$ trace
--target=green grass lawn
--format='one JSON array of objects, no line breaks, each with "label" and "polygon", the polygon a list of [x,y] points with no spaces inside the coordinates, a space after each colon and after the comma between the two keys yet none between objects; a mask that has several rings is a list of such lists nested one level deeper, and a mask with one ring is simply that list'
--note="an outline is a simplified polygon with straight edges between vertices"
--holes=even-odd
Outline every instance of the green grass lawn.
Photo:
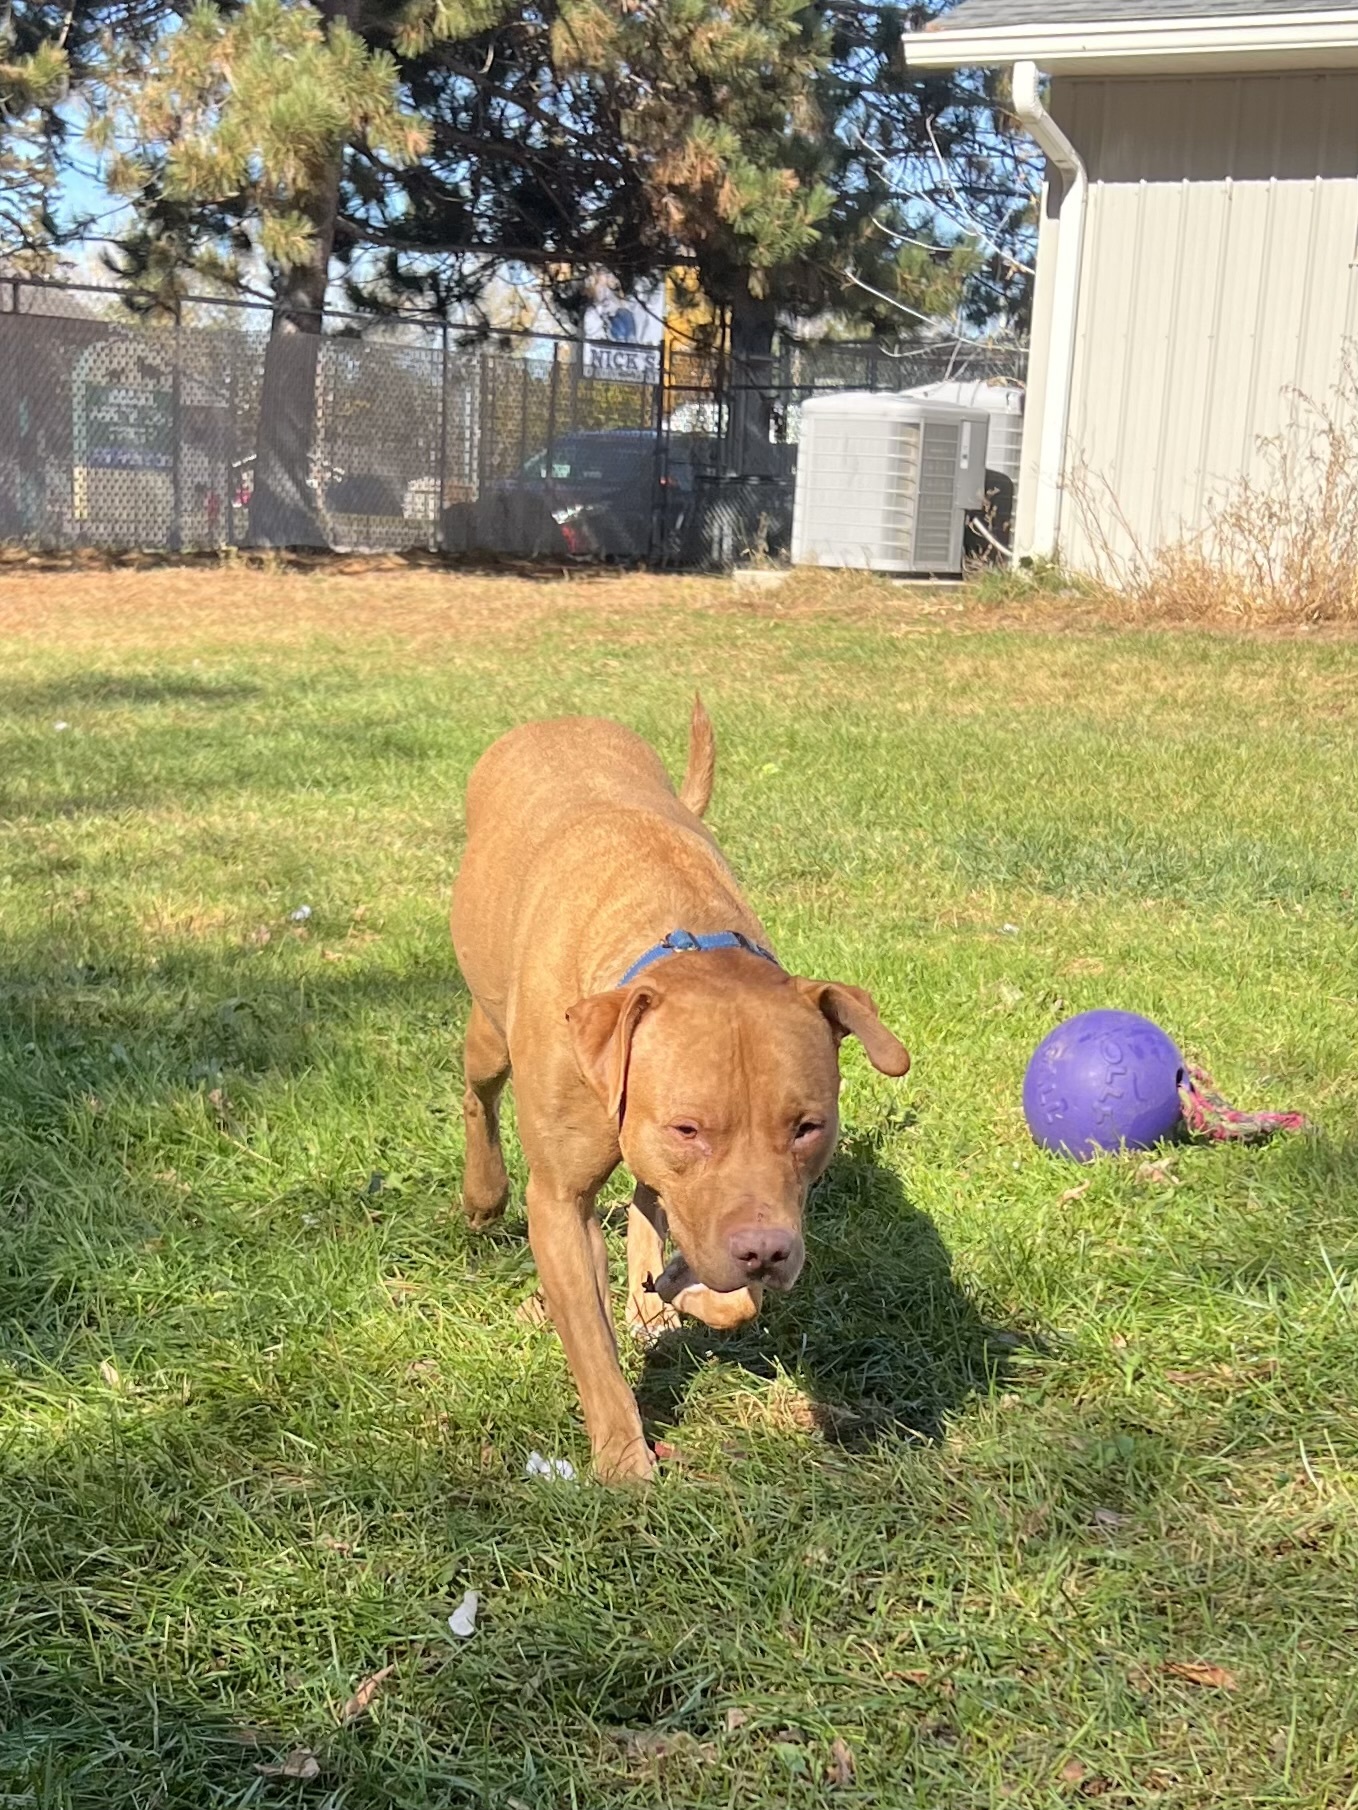
[{"label": "green grass lawn", "polygon": [[[0,672],[0,1590],[0,1806],[112,1810],[240,1805],[572,1807],[1125,1805],[1338,1807],[1358,1803],[1358,1144],[1358,915],[1358,648],[1354,644],[1009,628],[873,598],[863,610],[739,606],[715,583],[620,588],[492,586],[429,576],[443,626],[384,617],[388,579],[262,578],[234,616],[200,573],[179,616],[152,619],[158,574],[102,629],[96,575],[53,580]],[[887,1082],[847,1045],[844,1146],[810,1210],[808,1273],[756,1330],[728,1339],[701,1330],[633,1367],[650,1421],[681,1453],[644,1494],[523,1480],[529,1451],[588,1460],[576,1402],[556,1338],[515,1314],[535,1285],[518,1204],[501,1232],[473,1240],[451,1207],[461,1164],[459,1036],[467,1005],[445,929],[466,771],[497,732],[541,712],[609,712],[650,735],[677,773],[693,685],[701,685],[720,736],[714,825],[789,966],[869,986],[916,1058],[906,1083]],[[1156,1016],[1241,1105],[1306,1108],[1320,1133],[1254,1151],[1184,1148],[1157,1170],[1130,1159],[1077,1170],[1029,1144],[1018,1105],[1026,1055],[1061,1015],[1107,1002]],[[393,1667],[368,1712],[343,1724],[339,1709],[361,1679]],[[482,1598],[476,1634],[459,1642],[446,1620],[468,1588]],[[306,1748],[308,1780],[262,1775]]]}]

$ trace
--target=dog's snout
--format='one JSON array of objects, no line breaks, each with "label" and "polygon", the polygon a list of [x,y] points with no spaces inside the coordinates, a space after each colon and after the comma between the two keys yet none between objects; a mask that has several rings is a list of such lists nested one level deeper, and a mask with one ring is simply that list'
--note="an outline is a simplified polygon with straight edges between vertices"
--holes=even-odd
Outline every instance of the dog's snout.
[{"label": "dog's snout", "polygon": [[746,1226],[735,1229],[728,1237],[728,1249],[732,1258],[749,1280],[778,1284],[792,1281],[800,1267],[800,1240],[795,1233],[785,1228],[762,1226]]}]

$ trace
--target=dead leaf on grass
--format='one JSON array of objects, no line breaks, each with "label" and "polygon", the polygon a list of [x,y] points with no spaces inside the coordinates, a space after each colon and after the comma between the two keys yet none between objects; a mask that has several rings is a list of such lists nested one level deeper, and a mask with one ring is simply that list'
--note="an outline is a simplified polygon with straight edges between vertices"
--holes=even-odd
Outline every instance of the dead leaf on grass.
[{"label": "dead leaf on grass", "polygon": [[1232,1691],[1238,1688],[1238,1682],[1234,1674],[1221,1666],[1204,1662],[1191,1661],[1187,1662],[1165,1662],[1160,1669],[1167,1674],[1200,1687]]},{"label": "dead leaf on grass", "polygon": [[1074,1786],[1082,1784],[1086,1775],[1086,1769],[1080,1761],[1074,1758],[1069,1758],[1061,1767],[1059,1776],[1064,1783]]},{"label": "dead leaf on grass", "polygon": [[943,1720],[924,1729],[923,1733],[929,1739],[946,1746],[956,1746],[962,1741],[961,1731],[955,1726]]},{"label": "dead leaf on grass", "polygon": [[696,1760],[703,1764],[712,1764],[717,1759],[717,1749],[713,1743],[699,1743],[693,1735],[685,1731],[646,1729],[641,1730],[619,1729],[614,1732],[614,1738],[621,1742],[630,1758],[660,1763],[673,1758],[687,1758]]},{"label": "dead leaf on grass", "polygon": [[120,1372],[111,1360],[106,1359],[100,1362],[99,1373],[106,1386],[116,1390],[122,1390],[123,1382]]},{"label": "dead leaf on grass", "polygon": [[1170,1369],[1163,1372],[1165,1380],[1180,1386],[1223,1388],[1247,1385],[1255,1377],[1272,1375],[1277,1369],[1276,1360],[1263,1360],[1257,1363],[1246,1363],[1236,1367],[1223,1363],[1197,1369]]},{"label": "dead leaf on grass", "polygon": [[1070,1204],[1084,1197],[1088,1192],[1091,1185],[1088,1181],[1077,1186],[1067,1189],[1059,1196],[1058,1205]]},{"label": "dead leaf on grass", "polygon": [[842,1738],[837,1737],[832,1744],[829,1763],[827,1767],[826,1776],[829,1783],[836,1788],[847,1788],[853,1784],[855,1776],[855,1760],[852,1750]]},{"label": "dead leaf on grass", "polygon": [[817,1408],[820,1430],[831,1437],[848,1429],[854,1428],[862,1423],[863,1415],[857,1411],[843,1404],[830,1402],[819,1402]]},{"label": "dead leaf on grass", "polygon": [[387,1666],[363,1679],[340,1709],[339,1720],[342,1724],[347,1724],[366,1714],[375,1698],[388,1678],[395,1674],[395,1664]]},{"label": "dead leaf on grass", "polygon": [[911,1669],[909,1670],[894,1670],[887,1673],[888,1680],[905,1682],[920,1687],[927,1685],[931,1679],[928,1671],[923,1669]]},{"label": "dead leaf on grass", "polygon": [[725,1723],[725,1729],[728,1734],[733,1733],[748,1723],[749,1715],[747,1711],[739,1708],[731,1708],[726,1712]]},{"label": "dead leaf on grass", "polygon": [[820,1431],[820,1422],[816,1403],[803,1391],[790,1384],[775,1383],[763,1398],[750,1397],[750,1407],[759,1407],[771,1422],[792,1429],[808,1432]]},{"label": "dead leaf on grass", "polygon": [[318,1777],[321,1769],[317,1756],[309,1748],[298,1748],[289,1752],[282,1761],[274,1763],[260,1763],[255,1766],[256,1773],[263,1777],[295,1779],[309,1781]]},{"label": "dead leaf on grass", "polygon": [[515,1310],[515,1318],[519,1323],[537,1327],[546,1325],[549,1321],[550,1317],[543,1295],[538,1291],[526,1298]]},{"label": "dead leaf on grass", "polygon": [[1135,1179],[1140,1182],[1161,1185],[1180,1186],[1182,1178],[1174,1174],[1171,1167],[1173,1158],[1164,1158],[1157,1160],[1144,1162],[1135,1170]]},{"label": "dead leaf on grass", "polygon": [[1093,1518],[1095,1523],[1103,1527],[1114,1529],[1129,1524],[1132,1517],[1107,1508],[1101,1507],[1094,1510]]}]

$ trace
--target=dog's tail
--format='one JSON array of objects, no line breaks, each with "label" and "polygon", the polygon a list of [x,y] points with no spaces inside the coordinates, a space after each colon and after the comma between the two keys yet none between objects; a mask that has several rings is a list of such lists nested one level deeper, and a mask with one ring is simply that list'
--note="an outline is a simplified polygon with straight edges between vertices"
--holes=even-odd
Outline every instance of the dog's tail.
[{"label": "dog's tail", "polygon": [[703,816],[711,799],[715,776],[716,747],[713,727],[699,694],[695,693],[690,722],[689,748],[685,775],[679,791],[680,801],[699,818]]}]

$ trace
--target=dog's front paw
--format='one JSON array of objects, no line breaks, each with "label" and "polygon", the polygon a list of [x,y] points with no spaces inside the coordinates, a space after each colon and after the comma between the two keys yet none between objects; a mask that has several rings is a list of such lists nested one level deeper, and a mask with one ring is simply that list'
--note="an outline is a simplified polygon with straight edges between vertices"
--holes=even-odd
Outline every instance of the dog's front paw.
[{"label": "dog's front paw", "polygon": [[607,1448],[596,1450],[593,1456],[593,1467],[596,1478],[607,1486],[620,1486],[646,1483],[652,1480],[658,1463],[652,1450],[643,1438],[636,1437],[612,1443]]},{"label": "dog's front paw", "polygon": [[508,1201],[508,1194],[476,1197],[469,1191],[464,1191],[460,1203],[471,1231],[482,1231],[499,1222],[504,1216]]}]

